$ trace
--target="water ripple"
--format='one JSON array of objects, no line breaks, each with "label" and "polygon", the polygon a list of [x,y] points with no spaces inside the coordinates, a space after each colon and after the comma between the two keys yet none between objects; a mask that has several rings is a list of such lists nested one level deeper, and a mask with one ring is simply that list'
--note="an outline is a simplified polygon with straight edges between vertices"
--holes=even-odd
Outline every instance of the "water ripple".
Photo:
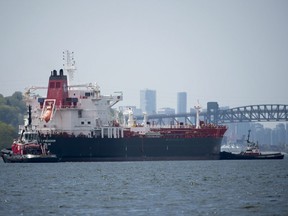
[{"label": "water ripple", "polygon": [[8,164],[0,163],[0,182],[2,186],[0,190],[0,210],[2,215],[110,215],[114,214],[121,215],[248,215],[288,215],[288,194],[287,190],[288,170],[288,160],[284,159],[280,161],[194,161],[148,162],[66,163],[44,164]]}]

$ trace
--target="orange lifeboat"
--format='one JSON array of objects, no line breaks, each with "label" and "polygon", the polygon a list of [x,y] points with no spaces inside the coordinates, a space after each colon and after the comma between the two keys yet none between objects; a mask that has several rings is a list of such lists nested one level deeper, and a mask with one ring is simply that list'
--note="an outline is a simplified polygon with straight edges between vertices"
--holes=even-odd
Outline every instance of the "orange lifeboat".
[{"label": "orange lifeboat", "polygon": [[50,121],[52,112],[51,106],[47,106],[47,108],[43,115],[42,114],[42,119],[45,120],[46,123]]}]

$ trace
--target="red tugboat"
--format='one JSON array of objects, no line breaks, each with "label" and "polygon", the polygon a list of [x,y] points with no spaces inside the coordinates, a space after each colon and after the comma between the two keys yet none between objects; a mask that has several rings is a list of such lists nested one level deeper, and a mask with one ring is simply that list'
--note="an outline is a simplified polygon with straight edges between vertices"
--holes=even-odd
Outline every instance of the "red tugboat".
[{"label": "red tugboat", "polygon": [[284,155],[279,152],[280,153],[261,153],[259,149],[258,143],[252,142],[249,139],[251,130],[249,130],[248,133],[247,146],[246,150],[241,152],[238,154],[233,153],[224,151],[220,153],[220,159],[225,160],[240,160],[259,159],[283,159],[284,157]]},{"label": "red tugboat", "polygon": [[[100,87],[96,84],[89,83],[73,85],[72,82],[73,75],[76,69],[73,57],[73,53],[66,51],[66,62],[63,69],[59,71],[53,70],[49,78],[48,87],[32,87],[25,92],[24,99],[27,105],[32,107],[32,123],[31,127],[39,136],[39,143],[43,143],[50,153],[57,156],[59,161],[130,161],[157,160],[218,160],[220,156],[220,149],[223,136],[227,129],[225,126],[200,123],[199,118],[199,113],[200,107],[195,107],[198,116],[195,125],[177,125],[173,124],[164,126],[150,124],[145,116],[143,124],[139,124],[134,120],[132,109],[128,112],[122,112],[112,107],[117,103],[123,100],[123,96],[122,92],[115,92],[115,94],[104,95],[100,93]],[[47,89],[47,93],[45,97],[39,97],[39,94],[33,94],[33,91],[38,89]],[[111,82],[115,81],[116,77],[111,76]],[[7,158],[7,153],[3,155]],[[66,71],[68,76],[63,73]]]},{"label": "red tugboat", "polygon": [[31,108],[29,105],[29,125],[25,126],[25,129],[22,129],[21,135],[20,135],[19,139],[14,141],[11,148],[9,149],[5,149],[1,150],[1,156],[4,162],[8,163],[41,162],[57,162],[58,160],[56,156],[57,155],[49,154],[47,147],[47,145],[45,145],[39,142],[39,139],[38,132],[31,130]]},{"label": "red tugboat", "polygon": [[1,156],[4,162],[9,163],[24,163],[31,162],[57,162],[58,160],[56,156],[56,155],[49,154],[47,150],[44,145],[38,143],[36,137],[38,134],[34,132],[24,132],[23,134],[23,138],[20,139],[13,142],[11,149],[5,149],[1,150]]}]

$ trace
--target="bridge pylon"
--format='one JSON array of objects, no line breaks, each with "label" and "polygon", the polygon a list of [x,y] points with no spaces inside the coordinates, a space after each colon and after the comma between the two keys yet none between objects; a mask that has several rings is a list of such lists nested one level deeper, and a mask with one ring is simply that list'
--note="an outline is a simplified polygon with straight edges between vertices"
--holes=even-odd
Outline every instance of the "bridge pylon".
[{"label": "bridge pylon", "polygon": [[218,103],[216,102],[208,102],[207,105],[207,114],[206,119],[207,117],[207,123],[217,124],[218,123],[219,107]]}]

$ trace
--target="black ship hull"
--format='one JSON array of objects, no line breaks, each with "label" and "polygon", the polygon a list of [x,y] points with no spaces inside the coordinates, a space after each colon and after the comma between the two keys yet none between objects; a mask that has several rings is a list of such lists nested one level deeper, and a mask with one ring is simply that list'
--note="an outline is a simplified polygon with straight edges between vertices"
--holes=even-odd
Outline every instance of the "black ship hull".
[{"label": "black ship hull", "polygon": [[201,138],[200,137],[194,138],[175,138],[171,139],[163,138],[143,138],[139,137],[119,138],[99,138],[77,137],[70,137],[52,136],[41,141],[46,144],[51,154],[55,154],[60,161],[141,161],[172,160],[218,160],[220,157],[220,150],[222,138],[209,137]]}]

